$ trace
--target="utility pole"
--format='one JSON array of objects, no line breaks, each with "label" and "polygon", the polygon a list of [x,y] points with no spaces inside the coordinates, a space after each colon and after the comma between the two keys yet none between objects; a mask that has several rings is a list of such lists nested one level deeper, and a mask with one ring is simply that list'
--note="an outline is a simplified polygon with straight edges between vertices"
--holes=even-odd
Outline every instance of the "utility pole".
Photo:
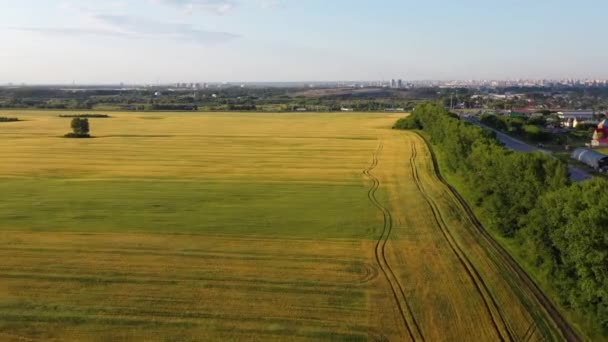
[{"label": "utility pole", "polygon": [[453,111],[453,94],[452,92],[450,99],[450,111]]}]

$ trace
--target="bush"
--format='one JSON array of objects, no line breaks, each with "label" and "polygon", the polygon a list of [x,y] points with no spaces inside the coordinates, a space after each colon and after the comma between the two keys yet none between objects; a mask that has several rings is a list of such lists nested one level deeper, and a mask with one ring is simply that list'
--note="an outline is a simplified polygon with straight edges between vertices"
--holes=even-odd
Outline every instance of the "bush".
[{"label": "bush", "polygon": [[71,123],[71,127],[73,131],[72,133],[67,133],[69,134],[64,135],[64,137],[71,138],[88,138],[90,137],[89,132],[90,129],[88,119],[84,118],[74,118]]},{"label": "bush", "polygon": [[547,121],[545,117],[541,116],[533,116],[528,119],[528,123],[529,125],[544,126],[547,124]]},{"label": "bush", "polygon": [[545,142],[551,140],[551,135],[548,133],[541,130],[538,126],[532,125],[523,125],[523,130],[525,137],[533,141],[538,142]]},{"label": "bush", "polygon": [[393,129],[420,129],[422,128],[420,124],[416,119],[414,116],[407,116],[409,117],[399,119],[395,124],[394,123]]},{"label": "bush", "polygon": [[228,105],[228,110],[233,111],[256,111],[257,109],[256,105],[246,105],[248,104],[242,105],[241,105],[232,104]]},{"label": "bush", "polygon": [[608,305],[606,301],[608,288],[608,231],[606,223],[608,208],[605,204],[608,200],[608,182],[603,179],[597,178],[590,181],[576,184],[561,191],[553,191],[542,196],[535,207],[526,218],[525,225],[518,237],[527,252],[527,258],[535,262],[538,268],[542,269],[549,274],[562,303],[581,312],[588,312],[606,332],[608,328]]},{"label": "bush", "polygon": [[104,114],[62,114],[58,116],[64,118],[108,118],[111,116]]},{"label": "bush", "polygon": [[1,117],[0,118],[0,122],[14,122],[21,121],[17,118]]},{"label": "bush", "polygon": [[68,133],[63,136],[66,138],[89,138],[92,137],[88,134],[69,133]]},{"label": "bush", "polygon": [[153,104],[146,108],[148,110],[161,110],[180,111],[196,111],[198,110],[198,106],[194,105],[184,104]]},{"label": "bush", "polygon": [[495,129],[499,130],[504,131],[508,130],[508,126],[504,119],[495,115],[487,114],[485,114],[480,117],[480,121],[484,124]]}]

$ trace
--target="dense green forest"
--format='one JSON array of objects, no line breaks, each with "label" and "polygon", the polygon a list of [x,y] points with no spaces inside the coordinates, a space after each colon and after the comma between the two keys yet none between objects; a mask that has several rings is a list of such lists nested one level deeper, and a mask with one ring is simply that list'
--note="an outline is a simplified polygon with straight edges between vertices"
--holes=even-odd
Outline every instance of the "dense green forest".
[{"label": "dense green forest", "polygon": [[598,178],[576,184],[569,183],[567,167],[564,163],[540,153],[524,154],[510,151],[501,146],[492,133],[459,120],[441,107],[431,104],[419,105],[411,116],[397,121],[395,129],[422,129],[433,144],[441,153],[445,170],[463,180],[470,201],[475,205],[484,225],[509,240],[517,242],[521,255],[534,269],[536,274],[546,279],[557,295],[562,305],[575,311],[593,323],[603,335],[608,335],[608,306],[606,301],[608,289],[608,181]]}]

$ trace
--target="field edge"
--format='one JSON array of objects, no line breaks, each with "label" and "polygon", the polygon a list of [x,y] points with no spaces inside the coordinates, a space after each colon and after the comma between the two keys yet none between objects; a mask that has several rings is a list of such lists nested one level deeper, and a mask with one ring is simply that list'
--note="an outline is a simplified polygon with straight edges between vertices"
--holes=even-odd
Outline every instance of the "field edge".
[{"label": "field edge", "polygon": [[[573,315],[571,311],[561,306],[552,294],[555,290],[545,287],[549,286],[544,282],[539,280],[537,274],[531,270],[530,266],[523,260],[519,256],[514,248],[497,237],[496,233],[485,228],[483,221],[479,219],[478,210],[475,206],[471,206],[463,195],[462,184],[458,183],[454,185],[450,181],[450,173],[441,167],[441,154],[436,151],[423,132],[415,131],[415,134],[421,138],[430,151],[437,177],[440,182],[444,184],[463,208],[466,215],[470,218],[472,223],[484,233],[484,237],[497,251],[502,258],[513,268],[526,284],[525,284],[535,296],[537,301],[542,308],[549,316],[561,335],[569,341],[583,340],[581,337],[589,338],[588,334],[580,328],[583,323],[579,322],[580,318]],[[575,321],[571,322],[574,317]]]}]

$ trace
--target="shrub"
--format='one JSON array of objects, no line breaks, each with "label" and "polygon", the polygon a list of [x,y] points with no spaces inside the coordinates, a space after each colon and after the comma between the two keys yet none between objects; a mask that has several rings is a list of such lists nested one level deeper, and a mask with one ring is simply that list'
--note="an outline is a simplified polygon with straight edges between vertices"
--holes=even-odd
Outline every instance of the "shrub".
[{"label": "shrub", "polygon": [[545,117],[541,116],[533,116],[528,119],[528,124],[530,125],[545,126],[547,123],[547,121]]},{"label": "shrub", "polygon": [[532,125],[524,125],[523,128],[524,135],[529,139],[536,142],[542,142],[549,141],[551,138],[550,134],[541,130],[538,126]]},{"label": "shrub", "polygon": [[79,134],[75,133],[71,132],[73,133],[68,133],[64,135],[64,137],[69,138],[90,138],[90,135],[88,134]]},{"label": "shrub", "polygon": [[485,114],[480,117],[480,121],[484,124],[490,127],[500,130],[504,131],[508,130],[508,126],[507,124],[502,118],[495,115],[487,114]]},{"label": "shrub", "polygon": [[64,118],[108,118],[111,116],[104,114],[62,114],[58,116]]},{"label": "shrub", "polygon": [[395,124],[394,123],[393,129],[420,129],[422,128],[420,124],[417,119],[413,116],[409,116],[409,117],[399,119]]},{"label": "shrub", "polygon": [[71,127],[73,131],[72,133],[68,133],[63,137],[72,138],[88,138],[90,137],[89,132],[90,129],[88,119],[84,118],[74,118],[71,123]]}]

